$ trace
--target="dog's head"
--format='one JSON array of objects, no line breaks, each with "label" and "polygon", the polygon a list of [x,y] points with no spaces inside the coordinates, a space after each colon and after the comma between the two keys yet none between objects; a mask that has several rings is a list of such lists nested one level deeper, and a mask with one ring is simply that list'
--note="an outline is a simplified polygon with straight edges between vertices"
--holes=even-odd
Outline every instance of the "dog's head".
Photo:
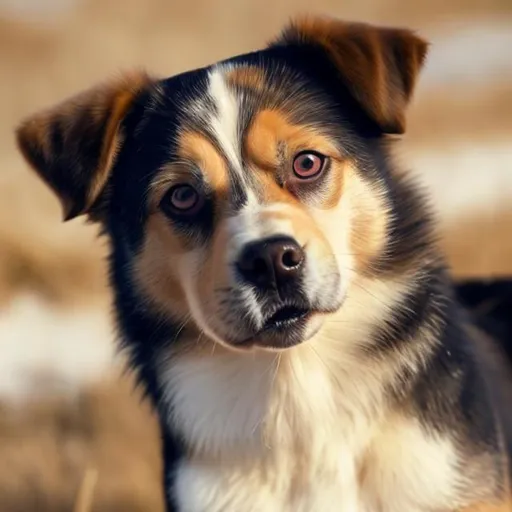
[{"label": "dog's head", "polygon": [[84,213],[102,223],[111,237],[114,250],[113,263],[134,290],[141,306],[180,323],[193,322],[208,338],[239,351],[251,347],[286,348],[312,337],[327,316],[340,309],[355,277],[385,267],[394,250],[388,239],[394,220],[384,141],[404,131],[404,113],[426,53],[426,43],[407,30],[391,29],[320,19],[304,19],[290,25],[275,41],[262,51],[236,57],[212,66],[159,81],[137,73],[95,88],[27,120],[17,132],[19,146],[30,163],[61,199],[67,219]]}]

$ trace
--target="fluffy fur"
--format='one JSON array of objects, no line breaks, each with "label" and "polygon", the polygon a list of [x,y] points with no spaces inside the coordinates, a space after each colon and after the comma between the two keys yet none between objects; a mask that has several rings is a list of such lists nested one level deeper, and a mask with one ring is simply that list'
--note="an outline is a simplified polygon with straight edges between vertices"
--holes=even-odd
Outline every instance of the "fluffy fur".
[{"label": "fluffy fur", "polygon": [[[498,391],[507,377],[504,368],[498,383],[495,378],[500,358],[487,358],[488,335],[473,330],[455,295],[436,241],[428,205],[407,176],[395,167],[389,155],[390,138],[405,131],[405,110],[426,54],[427,44],[412,32],[323,19],[303,19],[292,24],[266,49],[164,80],[133,75],[120,82],[99,87],[23,123],[17,133],[20,148],[34,168],[62,199],[68,217],[84,213],[102,224],[111,241],[111,278],[121,339],[159,412],[164,442],[165,486],[169,511],[357,511],[376,512],[504,510],[510,507],[508,429]],[[295,170],[302,155],[322,165],[314,179],[303,179]],[[193,199],[193,208],[184,211],[175,205]]]}]

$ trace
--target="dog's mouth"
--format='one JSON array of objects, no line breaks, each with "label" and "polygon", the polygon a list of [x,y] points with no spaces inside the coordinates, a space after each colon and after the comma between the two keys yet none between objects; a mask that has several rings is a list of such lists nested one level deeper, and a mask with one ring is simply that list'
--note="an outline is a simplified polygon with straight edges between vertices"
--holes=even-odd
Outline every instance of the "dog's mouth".
[{"label": "dog's mouth", "polygon": [[262,331],[274,330],[278,329],[279,330],[289,327],[306,318],[310,314],[310,310],[292,305],[287,305],[276,310],[264,323]]},{"label": "dog's mouth", "polygon": [[240,344],[236,345],[242,346],[246,344],[275,349],[282,349],[291,347],[300,343],[304,340],[304,330],[310,316],[314,313],[311,309],[295,305],[283,305],[271,313],[267,318],[260,329],[249,338]]},{"label": "dog's mouth", "polygon": [[242,341],[232,343],[238,347],[253,346],[258,346],[270,348],[287,348],[302,342],[303,340],[304,329],[309,319],[314,313],[312,309],[295,305],[283,305],[271,312],[261,327],[250,336]]}]

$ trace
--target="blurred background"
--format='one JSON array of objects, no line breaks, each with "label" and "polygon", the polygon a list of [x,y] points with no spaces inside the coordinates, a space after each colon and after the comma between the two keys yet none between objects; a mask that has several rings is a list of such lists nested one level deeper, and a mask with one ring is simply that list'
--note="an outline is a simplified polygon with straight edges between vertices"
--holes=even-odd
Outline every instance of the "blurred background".
[{"label": "blurred background", "polygon": [[24,116],[126,68],[145,66],[152,74],[166,76],[260,47],[295,13],[314,12],[363,21],[409,26],[432,41],[430,57],[410,110],[409,130],[398,150],[398,158],[429,186],[439,215],[442,241],[456,276],[489,276],[512,273],[512,0],[255,0],[0,0],[0,512],[139,512],[162,512],[158,435],[152,411],[135,390],[129,376],[120,374],[123,361],[115,352],[103,260],[106,247],[93,226],[87,226],[79,219],[62,225],[58,202],[27,168],[14,148],[13,127]]}]

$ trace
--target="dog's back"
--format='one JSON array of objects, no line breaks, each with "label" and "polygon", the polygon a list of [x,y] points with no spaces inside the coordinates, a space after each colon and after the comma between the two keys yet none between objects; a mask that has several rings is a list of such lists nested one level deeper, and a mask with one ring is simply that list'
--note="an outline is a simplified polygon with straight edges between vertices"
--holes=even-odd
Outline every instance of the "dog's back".
[{"label": "dog's back", "polygon": [[507,450],[510,455],[509,460],[509,473],[512,481],[512,435],[512,410],[510,406],[512,402],[512,279],[508,278],[486,280],[480,279],[465,280],[457,283],[455,289],[459,301],[469,312],[471,322],[478,330],[477,339],[481,357],[487,359],[488,373],[488,379],[493,380],[490,384],[494,392],[494,398],[503,423],[505,441],[507,445]]},{"label": "dog's back", "polygon": [[458,283],[456,287],[456,292],[461,302],[471,313],[472,320],[475,324],[498,342],[512,364],[512,279],[495,279],[491,280],[469,280]]}]

